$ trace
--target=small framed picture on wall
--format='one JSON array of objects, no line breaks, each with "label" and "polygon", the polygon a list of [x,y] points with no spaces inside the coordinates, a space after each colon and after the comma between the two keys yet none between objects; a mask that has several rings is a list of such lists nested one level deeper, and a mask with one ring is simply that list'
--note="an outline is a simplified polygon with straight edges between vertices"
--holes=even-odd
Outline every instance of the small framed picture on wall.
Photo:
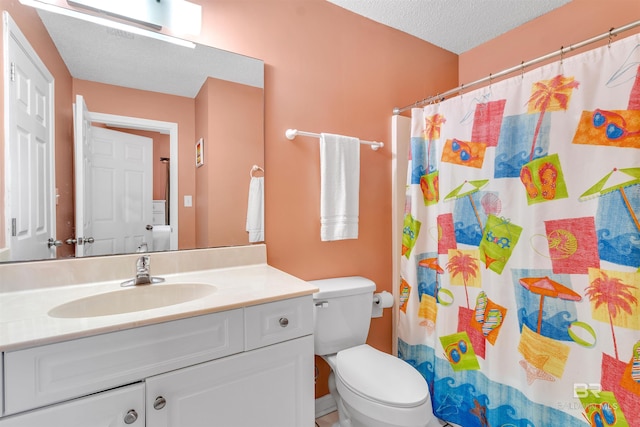
[{"label": "small framed picture on wall", "polygon": [[201,138],[197,141],[195,149],[196,165],[197,167],[201,167],[204,163],[204,143],[203,138]]}]

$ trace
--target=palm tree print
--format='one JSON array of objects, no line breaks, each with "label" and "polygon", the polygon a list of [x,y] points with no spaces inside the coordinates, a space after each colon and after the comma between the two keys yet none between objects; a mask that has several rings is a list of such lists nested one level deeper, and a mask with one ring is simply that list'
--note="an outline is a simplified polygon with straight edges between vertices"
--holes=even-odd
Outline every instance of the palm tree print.
[{"label": "palm tree print", "polygon": [[533,160],[536,143],[542,124],[545,112],[550,111],[567,110],[573,88],[578,88],[579,82],[575,81],[573,77],[565,77],[562,75],[559,75],[549,80],[534,82],[532,90],[532,94],[528,102],[529,106],[529,112],[540,112],[534,133],[529,161]]},{"label": "palm tree print", "polygon": [[591,301],[595,301],[595,309],[606,304],[614,345],[615,357],[619,360],[616,340],[614,330],[613,320],[623,311],[631,315],[633,311],[632,305],[637,305],[638,301],[632,292],[633,286],[625,284],[618,278],[611,278],[605,273],[601,271],[601,276],[592,281],[590,285],[586,288],[585,294]]},{"label": "palm tree print", "polygon": [[433,140],[440,138],[440,133],[441,125],[445,123],[446,119],[441,114],[436,114],[425,119],[424,137],[428,141],[427,152],[427,173],[431,172],[430,165],[430,159],[431,145]]},{"label": "palm tree print", "polygon": [[479,268],[478,265],[478,260],[469,254],[462,253],[461,251],[457,251],[456,255],[452,256],[446,266],[447,269],[452,276],[462,275],[465,291],[467,304],[467,308],[470,308],[467,284],[470,277],[474,277],[475,278]]}]

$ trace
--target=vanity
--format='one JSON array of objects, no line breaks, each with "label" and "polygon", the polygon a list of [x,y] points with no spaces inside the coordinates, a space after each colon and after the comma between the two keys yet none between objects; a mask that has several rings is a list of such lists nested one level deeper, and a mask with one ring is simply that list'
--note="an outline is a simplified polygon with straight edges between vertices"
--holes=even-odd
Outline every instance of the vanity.
[{"label": "vanity", "polygon": [[[246,246],[151,254],[151,273],[166,279],[163,283],[127,288],[120,287],[120,283],[133,275],[136,255],[129,255],[24,264],[0,265],[0,349],[2,356],[0,399],[3,403],[0,427],[69,426],[138,426],[159,427],[218,426],[229,427],[268,426],[312,427],[314,422],[314,368],[312,295],[317,289],[305,282],[267,265],[265,245]],[[25,282],[39,284],[27,290]],[[90,280],[91,275],[100,277],[101,281]]]}]

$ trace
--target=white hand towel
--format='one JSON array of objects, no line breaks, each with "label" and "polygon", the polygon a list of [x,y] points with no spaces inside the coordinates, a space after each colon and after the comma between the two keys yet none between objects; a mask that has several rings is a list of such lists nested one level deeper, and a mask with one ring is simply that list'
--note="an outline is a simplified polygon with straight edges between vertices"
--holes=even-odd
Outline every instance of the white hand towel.
[{"label": "white hand towel", "polygon": [[321,197],[320,203],[321,207],[321,241],[330,241],[346,239],[358,239],[359,193],[360,161],[360,144],[357,138],[322,133],[320,140]]},{"label": "white hand towel", "polygon": [[249,242],[252,243],[264,241],[264,177],[251,177],[249,189],[247,214],[246,225],[246,230],[249,234]]}]

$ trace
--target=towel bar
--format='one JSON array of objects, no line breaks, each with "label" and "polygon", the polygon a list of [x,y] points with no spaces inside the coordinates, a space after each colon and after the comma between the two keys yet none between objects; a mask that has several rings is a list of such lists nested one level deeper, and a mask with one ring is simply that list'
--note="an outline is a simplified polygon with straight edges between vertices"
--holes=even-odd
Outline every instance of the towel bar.
[{"label": "towel bar", "polygon": [[[316,138],[320,138],[321,134],[302,131],[295,129],[288,129],[285,133],[286,137],[290,140],[294,140],[298,135],[312,137]],[[380,142],[376,142],[360,140],[360,144],[370,145],[373,150],[376,151],[380,148],[384,146],[384,143]]]}]

